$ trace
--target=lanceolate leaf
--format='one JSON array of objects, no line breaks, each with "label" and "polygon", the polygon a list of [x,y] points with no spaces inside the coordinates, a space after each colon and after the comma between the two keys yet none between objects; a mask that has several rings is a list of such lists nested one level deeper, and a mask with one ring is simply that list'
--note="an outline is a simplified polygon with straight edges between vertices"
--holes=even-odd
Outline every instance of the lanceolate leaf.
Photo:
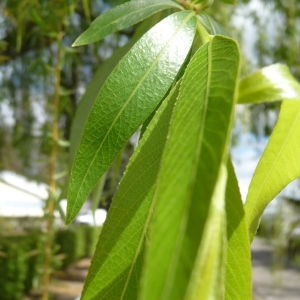
[{"label": "lanceolate leaf", "polygon": [[239,88],[239,92],[238,103],[257,103],[268,102],[285,99],[288,100],[295,100],[300,99],[300,85],[292,75],[289,70],[287,66],[280,64],[276,64],[263,68],[247,76],[240,81]]},{"label": "lanceolate leaf", "polygon": [[[177,94],[177,92],[175,88],[168,97],[162,104],[149,125],[135,152],[132,157],[114,198],[108,214],[108,217],[101,234],[83,292],[83,299],[105,299],[112,300],[116,299],[120,300],[127,293],[130,280],[135,280],[135,287],[130,289],[138,291],[136,276],[134,268],[138,257],[142,247],[145,232],[147,228],[147,220],[153,193],[153,189],[166,139],[171,114]],[[134,300],[134,296],[129,298],[123,298]]]},{"label": "lanceolate leaf", "polygon": [[159,103],[166,93],[174,80],[190,49],[195,33],[195,18],[192,12],[183,11],[174,14],[161,21],[143,36],[120,62],[104,83],[91,110],[78,148],[72,166],[68,192],[67,222],[71,221],[79,211],[90,191],[105,171],[119,151],[129,138],[147,118]]},{"label": "lanceolate leaf", "polygon": [[226,253],[226,235],[225,237],[226,231],[224,229],[226,226],[225,201],[225,193],[227,177],[227,171],[225,165],[220,168],[220,173],[218,177],[212,197],[207,219],[202,236],[200,247],[195,260],[195,264],[193,270],[185,299],[187,300],[210,299],[224,299],[224,292],[223,288],[224,284],[224,280],[225,266],[224,261]]},{"label": "lanceolate leaf", "polygon": [[[142,280],[142,288],[141,299],[173,299],[184,299],[195,261],[200,246],[205,247],[201,242],[202,233],[206,223],[211,199],[217,182],[221,164],[226,157],[233,113],[235,88],[238,74],[239,60],[239,54],[236,44],[233,40],[220,36],[216,36],[207,44],[201,47],[191,60],[183,77],[178,100],[171,120],[170,131],[163,156],[153,203],[154,212],[150,229],[146,254],[145,269]],[[215,283],[216,277],[212,275],[212,280],[206,288],[210,289]],[[198,274],[199,278],[204,274]]]},{"label": "lanceolate leaf", "polygon": [[87,85],[86,91],[82,98],[80,102],[73,121],[72,126],[71,135],[70,142],[71,140],[70,153],[70,161],[72,162],[73,159],[83,133],[84,129],[85,122],[87,121],[89,113],[93,105],[101,87],[107,77],[111,72],[125,53],[130,49],[130,45],[125,45],[125,46],[116,50],[112,56],[108,59],[99,67],[88,86]]},{"label": "lanceolate leaf", "polygon": [[252,280],[251,267],[250,244],[248,233],[248,229],[238,184],[234,170],[231,161],[228,162],[228,175],[226,191],[226,202],[227,236],[226,266],[225,277],[225,300],[234,300],[239,299],[248,300],[252,300]]},{"label": "lanceolate leaf", "polygon": [[150,20],[148,19],[138,26],[133,36],[128,43],[124,46],[115,50],[111,57],[106,60],[100,65],[86,89],[85,93],[81,99],[74,118],[72,124],[71,136],[70,140],[71,144],[70,149],[70,161],[72,162],[76,150],[78,146],[84,130],[84,126],[88,118],[89,113],[94,103],[98,93],[105,80],[115,67],[123,56],[124,56],[137,40],[156,23],[159,22],[152,19]]},{"label": "lanceolate leaf", "polygon": [[250,237],[252,239],[256,232],[260,218],[266,205],[290,182],[300,176],[300,99],[297,101],[284,101],[282,105],[278,120],[265,150],[261,157],[250,184],[245,206],[245,211],[249,227]]},{"label": "lanceolate leaf", "polygon": [[160,11],[170,8],[174,8],[181,9],[181,7],[173,1],[169,0],[160,1],[158,0],[143,0],[139,1],[132,1],[118,6],[101,15],[94,20],[91,24],[89,28],[78,37],[72,46],[78,46],[96,42],[102,39],[107,35],[138,23],[143,20]]}]

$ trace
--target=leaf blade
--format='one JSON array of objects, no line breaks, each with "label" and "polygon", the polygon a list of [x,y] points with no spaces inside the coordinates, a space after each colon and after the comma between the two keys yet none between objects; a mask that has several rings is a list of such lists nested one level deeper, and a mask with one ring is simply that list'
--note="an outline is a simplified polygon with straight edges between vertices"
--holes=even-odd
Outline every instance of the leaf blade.
[{"label": "leaf blade", "polygon": [[169,8],[176,8],[181,9],[181,7],[173,1],[169,0],[160,1],[156,0],[144,0],[140,1],[131,1],[118,6],[101,15],[94,20],[91,24],[89,28],[80,35],[75,41],[72,46],[79,46],[89,44],[98,41],[102,39],[107,35],[125,28],[132,26],[156,13]]},{"label": "leaf blade", "polygon": [[88,85],[87,84],[86,90],[80,101],[79,105],[76,111],[72,124],[70,141],[71,145],[70,150],[70,163],[73,159],[81,138],[87,118],[99,91],[106,79],[116,66],[122,57],[126,54],[142,35],[157,23],[160,20],[152,20],[152,19],[143,22],[137,29],[134,34],[130,41],[124,46],[115,50],[112,55],[99,66]]},{"label": "leaf blade", "polygon": [[[144,235],[148,215],[153,193],[153,188],[166,138],[170,118],[177,95],[177,91],[175,87],[168,97],[162,104],[153,118],[144,134],[142,139],[132,157],[113,200],[108,216],[107,220],[101,233],[100,240],[97,246],[90,270],[85,285],[83,293],[83,299],[104,299],[102,292],[105,292],[106,288],[117,280],[119,276],[125,272],[125,277],[127,276],[119,290],[114,289],[114,299],[120,299],[126,292],[126,284],[130,279],[130,269],[134,266],[134,262],[138,255]],[[117,268],[115,260],[117,258]],[[124,210],[127,214],[123,214]]]},{"label": "leaf blade", "polygon": [[209,15],[207,13],[203,12],[198,17],[203,26],[205,27],[209,34],[214,35],[219,35],[230,36],[229,34],[221,24],[220,24],[213,18]]},{"label": "leaf blade", "polygon": [[252,240],[257,230],[260,218],[266,205],[289,183],[300,176],[300,101],[284,101],[282,105],[278,120],[276,125],[265,149],[256,168],[250,184],[245,206],[245,211],[249,228],[249,232],[250,240]]},{"label": "leaf blade", "polygon": [[155,26],[138,41],[131,50],[120,62],[104,83],[89,114],[81,141],[77,150],[71,170],[68,193],[67,223],[71,222],[80,209],[89,192],[105,171],[115,156],[133,133],[137,130],[139,125],[147,118],[159,103],[166,93],[174,80],[190,49],[195,33],[195,20],[194,13],[184,11],[176,13],[164,19]]},{"label": "leaf blade", "polygon": [[292,75],[286,65],[279,64],[275,64],[263,68],[247,76],[240,81],[239,88],[239,93],[238,104],[270,102],[284,99],[287,100],[295,100],[300,99],[300,85]]},{"label": "leaf blade", "polygon": [[227,230],[227,248],[225,276],[225,299],[230,300],[243,299],[248,300],[252,300],[252,281],[250,243],[246,219],[236,176],[230,159],[227,166],[228,174],[226,192],[226,208]]},{"label": "leaf blade", "polygon": [[124,47],[116,50],[113,55],[100,66],[95,73],[93,77],[89,83],[76,111],[74,119],[72,123],[71,133],[70,142],[71,140],[70,155],[70,161],[72,162],[73,159],[83,133],[85,123],[87,120],[90,111],[96,98],[98,93],[106,78],[111,72],[121,58],[129,49],[126,44]]},{"label": "leaf blade", "polygon": [[[218,175],[220,165],[228,150],[228,134],[230,130],[235,98],[235,89],[239,64],[238,60],[239,56],[236,44],[230,39],[216,35],[211,42],[201,47],[191,60],[184,74],[177,103],[172,117],[169,136],[165,149],[155,192],[155,206],[148,241],[145,264],[145,271],[142,278],[142,292],[139,299],[184,299],[184,297],[199,245],[206,219],[206,214]],[[197,201],[197,199],[207,199],[207,201]],[[224,88],[224,78],[226,83]]]},{"label": "leaf blade", "polygon": [[185,298],[187,300],[210,299],[223,299],[223,289],[218,287],[223,286],[224,274],[225,267],[224,260],[226,249],[226,243],[224,227],[226,226],[225,203],[225,193],[227,177],[227,171],[224,165],[220,168],[220,173],[214,189],[206,222],[201,243],[195,260],[195,265],[191,277]]}]

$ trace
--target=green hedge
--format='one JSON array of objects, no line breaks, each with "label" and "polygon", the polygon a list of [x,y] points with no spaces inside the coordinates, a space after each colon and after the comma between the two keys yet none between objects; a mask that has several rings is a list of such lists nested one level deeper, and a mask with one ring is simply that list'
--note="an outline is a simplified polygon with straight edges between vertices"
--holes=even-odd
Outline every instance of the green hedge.
[{"label": "green hedge", "polygon": [[300,236],[295,236],[290,239],[288,247],[288,253],[290,258],[299,266],[300,266]]},{"label": "green hedge", "polygon": [[1,299],[6,300],[17,300],[19,299],[32,288],[34,281],[38,275],[37,271],[38,267],[39,240],[40,234],[32,233],[29,235],[1,236],[0,239],[0,291]]},{"label": "green hedge", "polygon": [[74,262],[79,259],[85,257],[91,257],[94,251],[100,230],[99,227],[95,227],[83,225],[73,225],[75,226],[65,229],[57,230],[55,238],[55,242],[58,246],[58,254],[63,254],[62,266],[63,268]]},{"label": "green hedge", "polygon": [[85,232],[85,238],[86,242],[85,247],[85,256],[88,257],[92,257],[94,253],[98,239],[100,234],[101,228],[97,227],[87,226],[83,227],[83,228]]},{"label": "green hedge", "polygon": [[[41,275],[43,266],[42,265],[43,246],[44,237],[43,233],[34,231],[23,234],[8,236],[0,236],[0,300],[17,300],[21,299],[23,295],[30,291]],[[63,268],[79,259],[83,257],[89,257],[93,254],[100,230],[100,227],[93,227],[85,225],[73,225],[68,228],[56,230],[54,241],[55,256],[63,256],[62,262],[58,265]],[[57,265],[55,257],[52,262]]]}]

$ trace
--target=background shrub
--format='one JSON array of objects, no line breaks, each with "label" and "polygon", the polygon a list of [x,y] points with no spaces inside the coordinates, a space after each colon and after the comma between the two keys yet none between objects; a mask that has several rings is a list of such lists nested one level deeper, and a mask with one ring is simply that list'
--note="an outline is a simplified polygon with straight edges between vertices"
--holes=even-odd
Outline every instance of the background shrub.
[{"label": "background shrub", "polygon": [[68,228],[57,230],[55,238],[55,243],[58,247],[57,254],[63,254],[62,263],[62,268],[63,268],[74,262],[79,259],[85,257],[92,257],[96,244],[100,229],[101,228],[97,227],[86,225],[75,225]]},{"label": "background shrub", "polygon": [[[21,299],[23,295],[29,292],[32,288],[36,287],[43,270],[42,259],[42,248],[45,235],[40,231],[35,229],[26,233],[5,235],[0,236],[0,300],[17,300]],[[91,257],[94,251],[100,230],[100,228],[86,225],[76,225],[66,228],[57,230],[55,234],[54,249],[57,257],[53,257],[53,268],[58,269],[62,269],[79,259],[85,257]],[[61,256],[63,257],[59,264],[56,259]]]},{"label": "background shrub", "polygon": [[0,245],[0,253],[1,251],[0,260],[0,291],[1,299],[8,300],[21,299],[22,295],[30,290],[33,286],[34,281],[37,277],[38,261],[38,253],[39,255],[38,243],[40,235],[37,233],[32,234],[27,234],[8,236],[1,236]]}]

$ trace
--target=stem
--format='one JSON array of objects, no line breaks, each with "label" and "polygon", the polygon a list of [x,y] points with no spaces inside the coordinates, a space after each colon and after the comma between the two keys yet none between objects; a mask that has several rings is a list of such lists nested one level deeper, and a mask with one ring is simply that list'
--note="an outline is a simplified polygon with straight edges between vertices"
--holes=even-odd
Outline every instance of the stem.
[{"label": "stem", "polygon": [[203,11],[212,5],[213,1],[214,0],[208,0],[201,3],[197,3],[199,2],[196,0],[177,0],[178,3],[182,5],[185,9],[190,10],[192,10],[196,12],[197,13],[199,13]]},{"label": "stem", "polygon": [[49,177],[48,181],[49,185],[49,197],[45,208],[46,228],[46,239],[44,251],[43,285],[43,291],[42,300],[49,300],[49,287],[51,275],[51,264],[52,252],[54,229],[53,227],[54,223],[54,216],[56,197],[55,198],[56,186],[56,179],[57,161],[58,151],[59,129],[58,125],[61,82],[61,61],[63,53],[62,43],[61,45],[63,34],[58,32],[57,43],[58,47],[57,52],[56,63],[54,73],[55,80],[54,87],[54,93],[51,105],[52,122],[51,127],[51,137],[52,141],[48,167],[49,169]]}]

